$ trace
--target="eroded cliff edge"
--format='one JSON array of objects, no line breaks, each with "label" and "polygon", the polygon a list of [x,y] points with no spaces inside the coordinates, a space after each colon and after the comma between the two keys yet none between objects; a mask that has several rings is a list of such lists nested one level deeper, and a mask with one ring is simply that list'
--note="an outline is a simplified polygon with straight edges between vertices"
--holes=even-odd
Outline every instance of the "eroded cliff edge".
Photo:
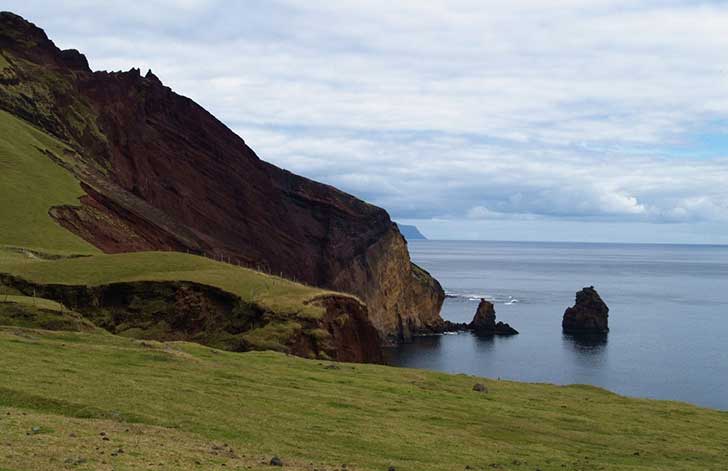
[{"label": "eroded cliff edge", "polygon": [[80,207],[58,207],[50,212],[62,225],[108,253],[157,249],[188,251],[282,275],[312,285],[355,294],[367,303],[370,320],[384,340],[405,340],[418,331],[436,329],[442,322],[439,313],[444,297],[443,289],[429,274],[411,263],[406,242],[384,209],[378,208],[331,187],[293,174],[262,161],[235,133],[191,100],[176,94],[150,72],[143,76],[137,68],[123,73],[92,72],[84,56],[75,50],[60,51],[39,28],[11,13],[0,13],[0,48],[5,64],[0,71],[0,107],[31,122],[68,143],[72,150],[63,155],[48,155],[77,175],[87,193]]},{"label": "eroded cliff edge", "polygon": [[[276,350],[308,358],[322,358],[348,362],[383,363],[383,357],[378,342],[379,336],[367,317],[366,307],[353,297],[334,294],[319,296],[308,303],[320,307],[323,311],[321,317],[287,316],[283,313],[271,311],[259,304],[246,301],[235,295],[215,287],[188,281],[146,281],[122,282],[93,286],[46,283],[34,283],[15,276],[0,273],[0,288],[11,288],[24,295],[52,299],[80,314],[92,325],[114,334],[133,338],[166,341],[190,341],[229,351]],[[47,324],[48,330],[64,330]]]}]

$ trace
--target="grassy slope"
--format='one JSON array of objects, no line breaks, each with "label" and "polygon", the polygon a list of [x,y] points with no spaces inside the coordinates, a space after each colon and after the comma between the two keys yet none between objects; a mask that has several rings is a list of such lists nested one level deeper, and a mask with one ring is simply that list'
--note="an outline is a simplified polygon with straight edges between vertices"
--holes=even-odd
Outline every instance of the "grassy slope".
[{"label": "grassy slope", "polygon": [[49,208],[57,205],[78,204],[78,199],[83,193],[78,182],[66,171],[51,161],[41,150],[47,149],[57,154],[62,153],[64,146],[58,141],[4,111],[0,111],[0,244],[61,252],[68,252],[89,254],[99,252],[94,247],[56,224],[48,215]]},{"label": "grassy slope", "polygon": [[43,284],[102,285],[117,282],[142,281],[171,281],[180,280],[196,282],[220,288],[234,294],[247,301],[255,302],[271,310],[296,314],[300,316],[317,317],[322,313],[319,307],[303,304],[308,300],[328,292],[248,269],[214,261],[203,257],[172,252],[143,252],[43,261],[30,262],[17,260],[3,265],[0,260],[0,271],[9,272],[28,280]]},{"label": "grassy slope", "polygon": [[[266,274],[197,256],[172,252],[146,252],[110,255],[100,255],[53,260],[31,259],[26,255],[0,249],[0,272],[5,272],[39,284],[58,284],[96,286],[119,282],[150,281],[189,281],[220,288],[262,308],[271,313],[268,324],[246,332],[241,336],[253,349],[288,351],[289,340],[297,334],[314,335],[306,326],[308,320],[320,318],[325,312],[321,306],[307,301],[332,292],[306,286]],[[218,338],[213,331],[203,335],[205,342],[222,348],[225,344],[237,345],[239,338],[224,335]],[[141,338],[160,338],[161,332],[131,329],[125,335]],[[6,317],[6,324],[47,328],[45,316],[35,316],[44,323],[31,324],[29,319],[26,323],[8,322]],[[20,294],[0,285],[0,302],[7,295]],[[11,253],[3,262],[2,252]],[[0,315],[0,326],[4,321]]]},{"label": "grassy slope", "polygon": [[0,325],[30,328],[39,328],[57,331],[104,332],[79,314],[68,310],[59,304],[49,300],[38,298],[32,298],[21,296],[14,296],[0,295]]},{"label": "grassy slope", "polygon": [[18,304],[26,306],[31,306],[50,311],[64,311],[64,307],[60,304],[54,301],[45,299],[26,296],[12,295],[6,295],[0,294],[0,303],[7,303]]},{"label": "grassy slope", "polygon": [[[346,463],[349,470],[382,470],[393,464],[398,470],[514,469],[519,470],[606,469],[610,470],[723,469],[728,460],[728,414],[672,402],[629,399],[586,385],[565,387],[484,380],[490,390],[486,395],[471,391],[476,378],[378,366],[341,364],[338,369],[328,369],[324,363],[272,353],[227,353],[192,344],[141,342],[105,335],[0,329],[0,427],[7,431],[0,441],[0,467],[11,469],[55,469],[52,460],[86,459],[74,469],[112,469],[100,462],[114,463],[114,469],[140,469],[154,462],[154,469],[215,469],[255,466],[277,454],[295,469],[334,469]],[[109,453],[120,446],[126,452],[112,458]],[[100,430],[111,434],[110,442],[101,441]],[[39,434],[25,435],[34,426],[42,427]],[[212,447],[232,446],[234,453]]]}]

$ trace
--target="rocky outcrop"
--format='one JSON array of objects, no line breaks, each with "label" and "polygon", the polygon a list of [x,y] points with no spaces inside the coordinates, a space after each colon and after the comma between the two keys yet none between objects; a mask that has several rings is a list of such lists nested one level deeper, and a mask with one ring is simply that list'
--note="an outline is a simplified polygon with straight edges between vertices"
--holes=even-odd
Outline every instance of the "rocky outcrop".
[{"label": "rocky outcrop", "polygon": [[576,293],[576,301],[574,306],[567,308],[563,316],[562,324],[562,328],[565,333],[574,334],[603,334],[609,332],[608,321],[608,316],[609,308],[596,291],[593,286],[587,287]]},{"label": "rocky outcrop", "polygon": [[287,317],[281,313],[271,312],[256,304],[245,301],[234,295],[220,289],[192,282],[128,282],[89,287],[68,285],[33,283],[11,275],[0,274],[0,287],[11,288],[25,295],[54,300],[81,314],[94,325],[115,334],[141,339],[164,341],[191,341],[231,351],[276,350],[304,357],[331,359],[339,361],[379,363],[383,360],[376,329],[369,322],[365,306],[351,296],[327,295],[309,301],[324,308],[324,315],[319,319],[311,318]]},{"label": "rocky outcrop", "polygon": [[500,322],[496,322],[496,316],[493,303],[484,299],[481,299],[473,319],[468,328],[472,330],[477,334],[482,335],[514,335],[519,333],[507,323]]},{"label": "rocky outcrop", "polygon": [[315,286],[355,294],[367,304],[369,319],[384,340],[401,341],[442,323],[439,313],[445,294],[437,281],[410,261],[407,244],[387,212],[333,188],[293,174],[260,160],[240,137],[190,99],[177,95],[150,72],[143,75],[137,68],[126,72],[91,72],[85,57],[76,50],[60,51],[40,29],[11,13],[0,13],[0,47],[16,82],[0,87],[0,108],[23,118],[70,144],[66,154],[51,156],[77,176],[86,192],[80,207],[55,208],[50,214],[62,225],[108,253],[143,250],[168,250],[187,251],[269,272]]},{"label": "rocky outcrop", "polygon": [[469,325],[471,329],[477,332],[484,332],[488,331],[492,332],[495,330],[496,322],[496,316],[494,306],[491,302],[481,298],[473,319]]},{"label": "rocky outcrop", "polygon": [[471,330],[469,323],[462,323],[454,322],[447,320],[442,320],[441,322],[433,326],[428,330],[424,330],[419,333],[424,335],[433,334],[438,334],[454,332],[460,332],[467,331]]}]

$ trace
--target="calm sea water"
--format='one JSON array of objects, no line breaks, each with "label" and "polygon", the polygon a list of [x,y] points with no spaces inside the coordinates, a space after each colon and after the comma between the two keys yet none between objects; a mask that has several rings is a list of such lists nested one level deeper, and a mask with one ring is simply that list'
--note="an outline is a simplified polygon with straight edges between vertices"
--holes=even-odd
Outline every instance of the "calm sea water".
[{"label": "calm sea water", "polygon": [[[470,322],[481,296],[495,302],[497,319],[507,322],[520,331],[520,336],[479,338],[469,333],[416,338],[415,342],[388,350],[390,364],[522,381],[567,384],[580,383],[600,386],[624,395],[685,401],[704,406],[728,410],[728,246],[710,246],[433,241],[412,241],[409,245],[413,260],[436,276],[449,295],[443,307],[442,317],[453,321]],[[593,284],[610,308],[610,333],[603,339],[578,339],[561,334],[561,320],[565,308],[573,304],[576,291]]]}]

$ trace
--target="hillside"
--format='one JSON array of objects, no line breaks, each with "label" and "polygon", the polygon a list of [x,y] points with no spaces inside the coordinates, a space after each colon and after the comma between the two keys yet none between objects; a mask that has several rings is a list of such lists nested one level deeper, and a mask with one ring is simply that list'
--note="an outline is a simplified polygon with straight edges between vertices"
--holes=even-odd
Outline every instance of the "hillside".
[{"label": "hillside", "polygon": [[[728,414],[672,402],[628,399],[594,387],[527,384],[372,365],[332,364],[266,352],[233,354],[187,343],[142,342],[113,336],[82,333],[55,333],[14,328],[0,328],[0,371],[4,380],[0,386],[0,469],[77,469],[81,470],[186,469],[268,469],[271,458],[278,455],[287,469],[386,470],[392,465],[398,471],[511,469],[515,470],[723,470],[728,459]],[[475,381],[486,383],[488,393],[472,391]]]},{"label": "hillside", "polygon": [[[49,215],[51,208],[76,204],[83,191],[71,172],[58,165],[57,155],[74,155],[67,145],[7,112],[0,111],[0,214],[0,323],[23,326],[34,325],[54,329],[101,327],[111,332],[133,337],[166,340],[189,340],[232,350],[271,349],[306,356],[352,361],[381,361],[378,335],[367,315],[366,307],[356,297],[311,287],[248,269],[194,255],[171,252],[145,252],[104,255],[90,244],[58,225]],[[61,303],[61,310],[73,310],[84,318],[49,316],[47,306],[18,302],[19,298],[6,299],[8,295],[48,298]]]},{"label": "hillside", "polygon": [[[386,212],[331,187],[295,175],[260,160],[242,139],[194,102],[171,91],[151,71],[143,76],[137,68],[126,72],[91,72],[85,57],[76,50],[60,51],[40,28],[11,13],[0,13],[0,108],[57,140],[62,145],[45,146],[44,155],[68,171],[62,190],[65,196],[56,199],[50,213],[56,222],[81,239],[74,242],[74,250],[120,253],[139,251],[174,251],[197,254],[272,273],[310,285],[355,295],[367,304],[367,316],[383,340],[405,340],[415,332],[435,328],[442,323],[438,313],[445,295],[436,279],[411,264],[405,240]],[[33,247],[37,240],[15,238],[2,244]],[[25,220],[7,222],[23,234]],[[9,146],[30,149],[11,135]],[[57,248],[66,250],[69,237],[64,235]],[[22,208],[24,203],[16,197],[14,208]]]}]

